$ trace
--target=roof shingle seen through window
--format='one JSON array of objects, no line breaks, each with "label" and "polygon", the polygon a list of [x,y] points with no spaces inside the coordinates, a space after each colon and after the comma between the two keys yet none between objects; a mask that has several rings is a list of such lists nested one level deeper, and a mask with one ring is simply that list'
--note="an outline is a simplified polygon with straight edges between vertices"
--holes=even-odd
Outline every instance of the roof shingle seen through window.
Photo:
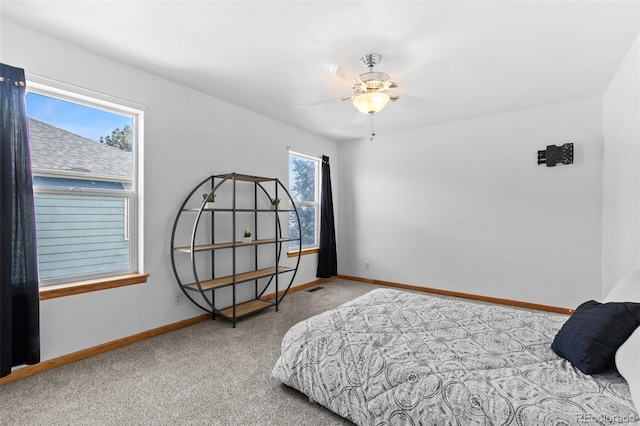
[{"label": "roof shingle seen through window", "polygon": [[124,177],[130,180],[132,176],[132,154],[99,142],[75,134],[43,122],[29,118],[32,168],[37,171],[47,170],[118,176]]}]

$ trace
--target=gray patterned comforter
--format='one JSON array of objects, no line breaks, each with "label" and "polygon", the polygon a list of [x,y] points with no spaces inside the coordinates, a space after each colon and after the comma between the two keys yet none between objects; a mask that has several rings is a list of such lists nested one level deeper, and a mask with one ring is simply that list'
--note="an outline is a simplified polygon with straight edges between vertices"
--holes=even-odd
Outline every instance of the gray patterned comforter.
[{"label": "gray patterned comforter", "polygon": [[566,320],[567,316],[493,305],[468,302],[391,289],[377,289],[339,307],[301,322],[291,328],[283,338],[281,355],[271,374],[283,383],[304,393],[311,399],[359,425],[538,425],[639,424],[640,418],[633,407],[626,381],[614,371],[603,375],[587,376],[556,355],[550,348],[553,337]]}]

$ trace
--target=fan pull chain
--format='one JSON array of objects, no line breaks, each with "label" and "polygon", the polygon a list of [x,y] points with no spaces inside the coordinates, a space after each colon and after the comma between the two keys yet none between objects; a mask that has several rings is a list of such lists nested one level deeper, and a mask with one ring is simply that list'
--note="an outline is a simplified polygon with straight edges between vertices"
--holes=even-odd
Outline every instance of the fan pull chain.
[{"label": "fan pull chain", "polygon": [[373,113],[370,113],[371,121],[370,130],[371,128],[371,134],[370,141],[373,141],[375,134],[373,124]]}]

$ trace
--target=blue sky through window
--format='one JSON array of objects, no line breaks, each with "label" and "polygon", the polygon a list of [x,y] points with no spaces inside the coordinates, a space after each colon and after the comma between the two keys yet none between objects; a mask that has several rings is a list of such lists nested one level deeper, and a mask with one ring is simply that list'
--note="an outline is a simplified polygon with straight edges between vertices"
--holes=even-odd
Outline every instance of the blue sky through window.
[{"label": "blue sky through window", "polygon": [[29,92],[26,97],[27,113],[29,117],[46,123],[84,137],[97,141],[102,137],[110,135],[114,129],[123,129],[126,124],[133,125],[131,117],[114,113],[91,107]]}]

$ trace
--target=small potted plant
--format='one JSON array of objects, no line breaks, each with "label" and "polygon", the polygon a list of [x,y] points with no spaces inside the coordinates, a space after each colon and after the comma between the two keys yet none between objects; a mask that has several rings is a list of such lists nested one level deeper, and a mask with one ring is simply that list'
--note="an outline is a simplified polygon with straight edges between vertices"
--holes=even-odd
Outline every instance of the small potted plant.
[{"label": "small potted plant", "polygon": [[248,228],[244,230],[242,242],[245,243],[250,243],[251,241],[251,237],[252,233],[251,232]]},{"label": "small potted plant", "polygon": [[203,201],[205,204],[204,208],[209,209],[215,208],[214,207],[215,197],[215,193],[203,193],[202,196]]},{"label": "small potted plant", "polygon": [[277,210],[280,200],[279,198],[275,198],[271,200],[271,210]]}]

